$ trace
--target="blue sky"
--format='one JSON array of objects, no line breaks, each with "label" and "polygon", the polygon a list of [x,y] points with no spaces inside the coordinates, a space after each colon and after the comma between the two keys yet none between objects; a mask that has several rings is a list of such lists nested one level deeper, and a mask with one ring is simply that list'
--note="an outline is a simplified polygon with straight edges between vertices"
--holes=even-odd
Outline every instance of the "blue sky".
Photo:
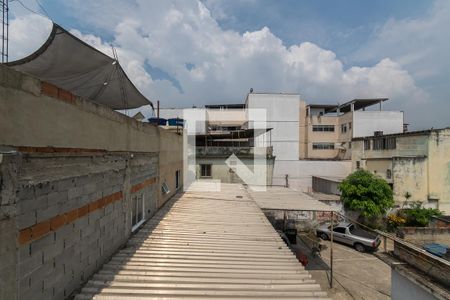
[{"label": "blue sky", "polygon": [[[128,1],[101,0],[88,2],[80,0],[40,0],[48,15],[56,22],[107,53],[112,43],[118,50],[121,61],[129,75],[149,98],[160,101],[167,107],[181,107],[222,102],[242,102],[250,86],[257,90],[300,93],[304,101],[335,103],[359,97],[388,97],[392,99],[386,108],[406,111],[406,121],[416,129],[449,126],[449,106],[450,44],[446,27],[450,29],[450,1],[443,0],[387,1],[376,0],[316,1],[223,0],[147,1],[142,0]],[[44,39],[50,28],[44,19],[29,12],[13,0],[11,4],[12,18],[12,48],[19,57],[37,48]],[[21,0],[28,7],[45,15],[35,0]],[[25,38],[24,30],[31,27],[33,36]]]},{"label": "blue sky", "polygon": [[331,49],[339,56],[349,56],[351,62],[351,52],[357,50],[360,44],[367,42],[376,28],[382,25],[388,20],[392,18],[400,19],[422,17],[431,7],[433,2],[428,0],[406,1],[391,1],[381,0],[365,1],[355,0],[339,1],[319,0],[315,1],[295,0],[275,1],[262,0],[258,1],[229,1],[224,4],[222,9],[229,17],[220,18],[220,11],[218,21],[223,28],[241,32],[256,30],[264,26],[269,27],[274,34],[281,38],[286,45],[296,44],[302,41],[310,41],[322,47]]}]

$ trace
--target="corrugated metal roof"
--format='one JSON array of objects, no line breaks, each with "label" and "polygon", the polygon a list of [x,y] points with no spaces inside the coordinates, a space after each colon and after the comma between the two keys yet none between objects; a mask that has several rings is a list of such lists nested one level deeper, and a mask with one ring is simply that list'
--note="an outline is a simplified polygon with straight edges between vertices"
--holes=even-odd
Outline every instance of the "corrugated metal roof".
[{"label": "corrugated metal roof", "polygon": [[75,299],[246,299],[273,299],[326,298],[327,294],[315,282],[283,242],[256,204],[241,185],[232,185],[222,184],[221,192],[203,192],[199,189],[176,196],[128,242],[127,247],[119,251],[82,289]]},{"label": "corrugated metal roof", "polygon": [[265,191],[254,191],[250,189],[249,190],[250,197],[251,196],[261,209],[276,210],[301,211],[338,211],[338,208],[330,206],[321,202],[307,194],[300,191],[282,187],[267,187]]}]

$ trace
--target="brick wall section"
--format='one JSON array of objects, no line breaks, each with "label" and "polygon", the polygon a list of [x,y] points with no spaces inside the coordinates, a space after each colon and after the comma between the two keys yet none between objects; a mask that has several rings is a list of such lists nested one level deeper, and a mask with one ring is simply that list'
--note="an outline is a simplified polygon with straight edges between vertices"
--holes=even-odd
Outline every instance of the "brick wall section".
[{"label": "brick wall section", "polygon": [[17,258],[15,282],[17,286],[17,299],[65,299],[104,263],[131,235],[131,196],[141,193],[145,194],[146,217],[150,218],[156,210],[157,190],[156,184],[158,160],[158,154],[102,153],[43,153],[4,155],[2,165],[14,164],[16,173],[2,174],[2,179],[10,178],[15,187],[9,200],[14,208],[12,217],[15,221],[15,244]]},{"label": "brick wall section", "polygon": [[[118,192],[114,193],[93,201],[83,206],[64,213],[59,214],[51,218],[19,231],[18,241],[21,246],[35,240],[39,239],[51,232],[56,232],[61,227],[72,223],[88,214],[103,208],[112,203],[123,199],[123,195],[122,190]],[[151,182],[156,182],[155,178],[151,178]]]},{"label": "brick wall section", "polygon": [[70,92],[60,88],[52,84],[45,82],[41,82],[41,93],[48,96],[73,104],[75,104],[77,97]]}]

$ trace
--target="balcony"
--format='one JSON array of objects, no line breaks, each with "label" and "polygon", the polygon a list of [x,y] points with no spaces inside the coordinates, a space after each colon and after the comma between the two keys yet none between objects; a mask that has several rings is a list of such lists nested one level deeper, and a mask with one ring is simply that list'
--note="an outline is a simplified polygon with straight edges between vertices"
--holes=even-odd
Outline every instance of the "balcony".
[{"label": "balcony", "polygon": [[267,147],[251,147],[247,146],[243,147],[233,146],[201,146],[196,148],[196,157],[228,157],[234,153],[237,157],[248,157],[250,158],[256,156],[261,156],[272,157],[273,153],[273,146]]}]

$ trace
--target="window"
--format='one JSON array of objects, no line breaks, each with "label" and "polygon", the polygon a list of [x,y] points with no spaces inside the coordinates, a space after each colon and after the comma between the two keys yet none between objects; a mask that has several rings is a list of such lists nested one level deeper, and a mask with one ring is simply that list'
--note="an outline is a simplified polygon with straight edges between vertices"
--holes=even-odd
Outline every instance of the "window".
[{"label": "window", "polygon": [[180,185],[179,181],[180,179],[180,172],[178,169],[175,173],[175,188],[178,189]]},{"label": "window", "polygon": [[364,150],[370,150],[371,146],[371,140],[367,139],[369,140],[364,140]]},{"label": "window", "polygon": [[396,149],[396,138],[394,137],[389,137],[385,138],[377,138],[373,140],[373,150],[385,150]]},{"label": "window", "polygon": [[351,130],[352,128],[352,122],[349,122],[348,125],[348,129]]},{"label": "window", "polygon": [[211,177],[211,164],[201,164],[200,166],[201,172],[200,176],[203,177]]},{"label": "window", "polygon": [[428,203],[427,207],[437,209],[439,208],[439,200],[437,199],[428,199]]},{"label": "window", "polygon": [[330,150],[334,149],[334,143],[313,143],[313,149],[322,150]]},{"label": "window", "polygon": [[161,187],[162,194],[166,194],[170,193],[169,187],[168,186],[166,182],[164,182]]},{"label": "window", "polygon": [[313,131],[316,132],[334,132],[335,130],[335,129],[334,125],[313,125]]},{"label": "window", "polygon": [[359,169],[360,169],[360,161],[356,161],[356,168]]},{"label": "window", "polygon": [[333,231],[337,233],[342,233],[343,235],[346,231],[346,228],[342,227],[336,227],[338,228],[334,228]]},{"label": "window", "polygon": [[391,179],[392,177],[392,171],[389,169],[387,169],[386,172],[386,177],[387,179]]},{"label": "window", "polygon": [[144,195],[140,194],[142,195],[137,195],[132,197],[132,231],[135,231],[144,221],[145,214],[144,207]]},{"label": "window", "polygon": [[378,138],[373,140],[373,150],[381,150],[383,149],[384,139],[382,138]]},{"label": "window", "polygon": [[355,227],[353,224],[348,227],[350,232],[350,233],[354,233],[356,228]]},{"label": "window", "polygon": [[396,149],[396,138],[394,137],[389,137],[391,138],[386,138],[385,141],[385,149]]},{"label": "window", "polygon": [[347,131],[347,125],[345,124],[341,124],[341,133],[346,133]]}]

